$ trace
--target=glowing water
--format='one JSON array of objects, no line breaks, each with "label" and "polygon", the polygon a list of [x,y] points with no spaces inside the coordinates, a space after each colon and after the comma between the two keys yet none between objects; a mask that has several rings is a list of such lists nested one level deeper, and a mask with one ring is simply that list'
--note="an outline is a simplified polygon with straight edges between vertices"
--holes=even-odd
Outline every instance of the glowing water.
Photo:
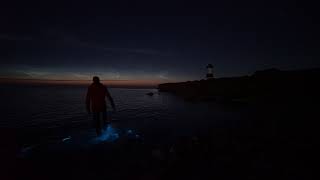
[{"label": "glowing water", "polygon": [[102,135],[98,136],[99,137],[94,138],[93,143],[110,142],[116,141],[120,136],[119,137],[119,133],[118,130],[114,128],[110,125],[108,125],[103,131]]},{"label": "glowing water", "polygon": [[69,136],[67,137],[62,139],[62,143],[63,142],[67,141],[71,139],[71,136]]}]

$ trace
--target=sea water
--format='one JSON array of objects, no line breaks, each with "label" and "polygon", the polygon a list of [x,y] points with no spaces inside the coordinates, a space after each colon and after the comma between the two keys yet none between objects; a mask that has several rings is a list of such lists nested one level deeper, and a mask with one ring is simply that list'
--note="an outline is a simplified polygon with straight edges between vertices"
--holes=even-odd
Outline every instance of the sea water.
[{"label": "sea water", "polygon": [[[108,102],[108,115],[112,118],[112,122],[109,126],[105,128],[104,134],[100,137],[96,137],[91,115],[86,112],[85,101],[87,87],[83,86],[23,85],[0,85],[0,92],[1,104],[0,102],[1,115],[0,128],[16,129],[18,134],[21,129],[19,143],[29,142],[30,138],[36,139],[40,136],[41,141],[71,143],[71,142],[80,144],[89,142],[98,143],[104,141],[114,141],[125,135],[134,134],[135,137],[144,138],[152,137],[156,139],[169,139],[175,136],[182,136],[205,130],[210,127],[218,126],[222,124],[227,124],[231,125],[236,122],[241,116],[243,119],[245,111],[223,106],[216,103],[196,103],[188,102],[181,98],[168,93],[160,93],[155,89],[140,89],[110,88],[110,92],[115,102],[117,111],[113,113]],[[154,92],[153,97],[145,94],[149,92]]]}]

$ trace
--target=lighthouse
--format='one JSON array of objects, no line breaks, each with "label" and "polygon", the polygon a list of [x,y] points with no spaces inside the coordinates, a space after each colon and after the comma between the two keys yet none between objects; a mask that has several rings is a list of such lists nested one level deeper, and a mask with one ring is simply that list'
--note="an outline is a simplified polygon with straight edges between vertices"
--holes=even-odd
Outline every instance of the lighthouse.
[{"label": "lighthouse", "polygon": [[207,68],[207,72],[206,77],[207,79],[211,79],[214,78],[213,73],[213,65],[212,64],[208,64],[206,68]]}]

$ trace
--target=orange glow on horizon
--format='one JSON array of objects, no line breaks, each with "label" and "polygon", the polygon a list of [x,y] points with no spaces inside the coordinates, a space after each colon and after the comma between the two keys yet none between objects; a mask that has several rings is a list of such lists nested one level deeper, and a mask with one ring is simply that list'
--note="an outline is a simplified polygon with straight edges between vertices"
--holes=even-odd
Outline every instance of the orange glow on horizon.
[{"label": "orange glow on horizon", "polygon": [[[0,83],[5,83],[24,84],[42,84],[71,85],[88,85],[92,83],[92,81],[90,80],[52,80],[32,79],[12,79],[7,78],[3,79],[0,79]],[[158,80],[101,80],[101,83],[108,86],[132,86],[151,87],[155,87],[159,84],[164,83],[166,83],[166,81]]]}]

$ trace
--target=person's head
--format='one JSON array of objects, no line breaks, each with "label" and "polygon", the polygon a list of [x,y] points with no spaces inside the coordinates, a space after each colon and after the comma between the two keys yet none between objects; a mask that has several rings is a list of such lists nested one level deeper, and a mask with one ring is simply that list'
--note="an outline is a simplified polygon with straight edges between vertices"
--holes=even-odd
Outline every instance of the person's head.
[{"label": "person's head", "polygon": [[96,83],[100,83],[100,81],[99,77],[95,76],[93,78],[93,82]]}]

